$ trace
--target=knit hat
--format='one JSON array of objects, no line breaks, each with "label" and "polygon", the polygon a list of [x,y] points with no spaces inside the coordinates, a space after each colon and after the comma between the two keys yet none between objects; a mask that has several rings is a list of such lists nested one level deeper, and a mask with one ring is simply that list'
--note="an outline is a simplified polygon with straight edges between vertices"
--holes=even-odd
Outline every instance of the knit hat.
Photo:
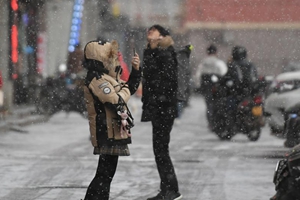
[{"label": "knit hat", "polygon": [[160,25],[157,24],[152,26],[147,30],[151,30],[153,28],[159,31],[160,34],[165,37],[165,36],[170,35],[169,31]]}]

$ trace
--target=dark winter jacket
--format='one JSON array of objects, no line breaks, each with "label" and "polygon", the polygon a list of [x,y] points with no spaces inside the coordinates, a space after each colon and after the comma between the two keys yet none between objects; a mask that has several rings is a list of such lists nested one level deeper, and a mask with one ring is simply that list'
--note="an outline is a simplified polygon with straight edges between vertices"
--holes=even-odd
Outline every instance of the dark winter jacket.
[{"label": "dark winter jacket", "polygon": [[142,109],[143,109],[142,116],[142,121],[150,121],[154,118],[160,117],[167,118],[177,118],[177,90],[178,86],[177,77],[177,65],[178,65],[175,51],[173,47],[174,42],[170,36],[165,36],[159,43],[158,48],[151,49],[149,45],[147,47],[144,51],[143,58],[143,66],[142,89],[142,100],[143,104]]},{"label": "dark winter jacket", "polygon": [[90,131],[92,145],[94,146],[94,154],[126,155],[129,155],[129,150],[127,144],[131,143],[131,138],[126,134],[121,134],[120,127],[121,123],[121,119],[117,112],[125,111],[130,112],[126,105],[131,95],[137,90],[140,80],[141,72],[136,70],[133,68],[127,83],[121,82],[120,77],[121,68],[117,58],[117,46],[113,48],[114,44],[106,43],[104,45],[100,45],[96,42],[89,42],[85,48],[85,56],[86,60],[85,65],[88,71],[86,76],[84,89],[89,119]]},{"label": "dark winter jacket", "polygon": [[241,81],[241,84],[238,85],[239,96],[240,95],[244,98],[252,94],[252,92],[254,84],[258,79],[257,71],[256,67],[252,63],[245,59],[244,60],[240,60],[234,61],[230,64],[233,66],[235,66],[238,71],[239,80]]},{"label": "dark winter jacket", "polygon": [[224,89],[226,94],[235,96],[238,98],[242,99],[252,94],[252,89],[253,91],[254,84],[258,79],[257,70],[254,64],[245,59],[241,60],[234,60],[228,63],[228,71],[222,79],[222,86],[226,89]]}]

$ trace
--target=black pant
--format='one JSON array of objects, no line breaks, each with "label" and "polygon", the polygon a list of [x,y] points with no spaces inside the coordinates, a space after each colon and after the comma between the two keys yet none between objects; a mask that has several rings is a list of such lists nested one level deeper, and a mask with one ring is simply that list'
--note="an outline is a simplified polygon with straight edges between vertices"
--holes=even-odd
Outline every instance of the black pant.
[{"label": "black pant", "polygon": [[160,187],[161,191],[165,192],[168,191],[178,191],[178,185],[177,178],[175,172],[169,153],[170,132],[171,132],[174,121],[174,119],[163,119],[158,117],[153,120],[152,119],[153,135],[153,148],[158,171],[161,180]]},{"label": "black pant", "polygon": [[86,193],[85,200],[109,200],[110,185],[116,171],[118,160],[118,156],[108,155],[100,155],[97,169],[96,174],[89,186]]}]

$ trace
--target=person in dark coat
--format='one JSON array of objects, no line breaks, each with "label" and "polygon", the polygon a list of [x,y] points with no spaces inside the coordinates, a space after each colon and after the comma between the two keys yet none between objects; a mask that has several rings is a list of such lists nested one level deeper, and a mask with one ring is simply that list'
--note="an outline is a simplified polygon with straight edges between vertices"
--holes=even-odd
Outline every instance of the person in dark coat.
[{"label": "person in dark coat", "polygon": [[131,95],[135,93],[139,85],[141,76],[140,61],[136,53],[132,59],[132,69],[128,82],[123,82],[120,78],[122,70],[118,58],[118,43],[115,41],[110,42],[91,41],[86,44],[84,51],[85,60],[84,65],[88,71],[85,79],[84,94],[86,101],[90,130],[90,134],[91,142],[94,148],[94,154],[99,155],[98,167],[94,178],[88,188],[84,200],[109,200],[110,185],[116,171],[119,156],[129,156],[130,154],[128,146],[131,142],[131,134],[130,129],[133,125],[132,121],[133,119],[127,106],[127,103]]},{"label": "person in dark coat", "polygon": [[[255,83],[258,79],[257,70],[254,64],[247,59],[247,51],[245,47],[241,46],[235,46],[232,48],[232,52],[231,59],[227,62],[228,69],[227,73],[222,78],[220,82],[221,88],[223,88],[221,92],[227,99],[227,108],[226,112],[230,119],[231,123],[235,123],[236,119],[236,115],[238,104],[244,99],[252,94],[254,90]],[[233,125],[228,127],[234,127]]]},{"label": "person in dark coat", "polygon": [[190,55],[193,48],[193,46],[191,45],[187,45],[183,48],[177,49],[176,54],[177,54],[178,66],[178,91],[177,95],[178,103],[178,117],[177,119],[179,120],[182,114],[184,109],[187,105],[190,97],[191,84],[190,83],[191,76],[190,63]]},{"label": "person in dark coat", "polygon": [[[251,62],[247,59],[247,51],[245,47],[241,46],[234,46],[232,49],[232,57],[227,64],[228,68],[228,72],[225,75],[223,79],[223,83],[222,83],[225,87],[227,84],[227,90],[226,92],[227,96],[235,96],[233,97],[239,101],[240,101],[252,94],[256,82],[257,82],[258,78],[256,66]],[[228,80],[229,81],[233,82],[230,84],[228,84]],[[228,85],[232,85],[229,88]]]},{"label": "person in dark coat", "polygon": [[170,156],[169,151],[170,133],[172,129],[174,121],[178,114],[177,107],[177,90],[178,86],[177,75],[177,65],[178,65],[175,51],[173,46],[174,42],[169,33],[166,29],[159,25],[154,25],[148,29],[147,37],[148,43],[146,48],[144,51],[142,64],[143,68],[142,87],[142,114],[141,121],[146,122],[150,121],[152,123],[153,147],[158,172],[161,180],[160,185],[160,192],[154,197],[148,199],[148,200],[175,199],[180,199],[183,197],[179,192],[178,183],[174,168]]},{"label": "person in dark coat", "polygon": [[238,70],[239,79],[242,83],[238,85],[238,93],[240,100],[244,99],[244,98],[249,96],[250,93],[251,95],[255,84],[258,79],[258,76],[256,66],[251,62],[247,59],[247,50],[245,47],[241,46],[234,46],[232,50],[232,62],[229,64]]}]

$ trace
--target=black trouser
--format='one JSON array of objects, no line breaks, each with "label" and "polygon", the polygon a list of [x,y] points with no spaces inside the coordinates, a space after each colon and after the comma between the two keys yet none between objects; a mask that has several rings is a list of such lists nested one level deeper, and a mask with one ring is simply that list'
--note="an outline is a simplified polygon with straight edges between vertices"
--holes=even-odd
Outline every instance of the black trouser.
[{"label": "black trouser", "polygon": [[97,169],[96,174],[89,186],[86,193],[85,200],[109,200],[110,185],[116,171],[118,160],[118,156],[108,155],[100,155]]},{"label": "black trouser", "polygon": [[177,178],[175,172],[169,153],[170,132],[171,132],[174,121],[174,119],[163,119],[158,117],[153,120],[152,119],[153,133],[153,148],[158,171],[161,181],[160,187],[161,191],[165,192],[168,191],[178,191],[178,185]]}]

